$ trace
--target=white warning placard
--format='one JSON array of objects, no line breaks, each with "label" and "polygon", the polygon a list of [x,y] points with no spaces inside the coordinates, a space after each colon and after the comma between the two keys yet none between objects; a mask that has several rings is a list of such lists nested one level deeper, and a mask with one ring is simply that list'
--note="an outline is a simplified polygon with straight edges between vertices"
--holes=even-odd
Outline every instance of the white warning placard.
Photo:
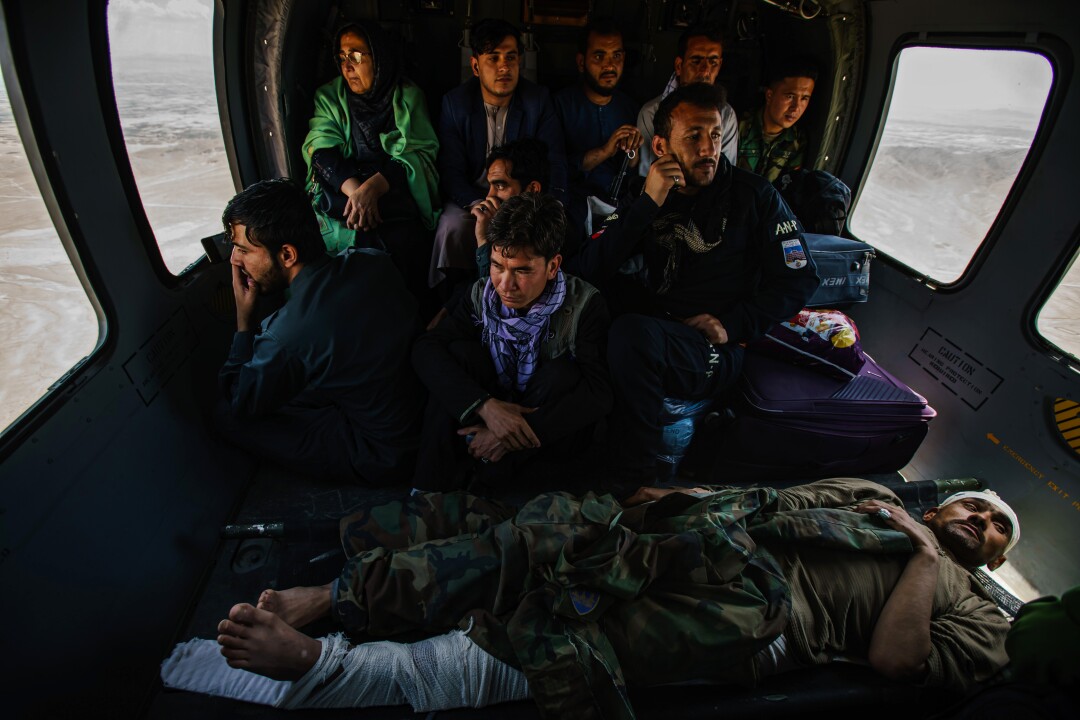
[{"label": "white warning placard", "polygon": [[966,352],[962,348],[931,328],[927,328],[923,335],[909,354],[910,358],[937,380],[942,385],[974,409],[978,410],[1003,382],[1003,378]]}]

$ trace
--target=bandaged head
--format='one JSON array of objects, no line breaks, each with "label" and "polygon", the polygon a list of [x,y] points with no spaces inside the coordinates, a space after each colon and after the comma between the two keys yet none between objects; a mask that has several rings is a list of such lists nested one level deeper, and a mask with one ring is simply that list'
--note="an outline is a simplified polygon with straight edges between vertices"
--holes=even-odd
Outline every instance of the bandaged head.
[{"label": "bandaged head", "polygon": [[1018,517],[1012,508],[1006,503],[995,492],[989,491],[965,491],[956,493],[948,497],[938,505],[942,508],[957,501],[969,498],[979,499],[992,505],[1006,515],[1010,522],[1011,526],[1010,536],[1002,555],[1007,554],[1016,544],[1020,537],[1020,528]]}]

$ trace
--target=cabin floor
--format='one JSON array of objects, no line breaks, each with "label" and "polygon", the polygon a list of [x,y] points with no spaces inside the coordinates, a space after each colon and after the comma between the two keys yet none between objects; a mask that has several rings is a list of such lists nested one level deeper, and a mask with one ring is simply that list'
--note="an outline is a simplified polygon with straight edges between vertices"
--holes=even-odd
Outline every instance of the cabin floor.
[{"label": "cabin floor", "polygon": [[[232,523],[239,524],[284,521],[287,535],[282,538],[222,539],[216,562],[178,640],[216,637],[216,626],[235,602],[254,602],[263,589],[324,584],[337,576],[345,558],[339,540],[337,519],[362,507],[400,498],[406,489],[332,485],[264,464],[258,471]],[[714,718],[721,710],[726,718],[813,717],[818,714],[834,719],[837,709],[871,710],[876,717],[925,717],[929,714],[926,693],[913,687],[886,682],[867,668],[851,665],[834,665],[777,676],[757,688],[721,687],[706,685],[656,687],[631,691],[632,701],[639,718]],[[263,718],[344,717],[375,720],[416,717],[410,707],[290,711],[164,688],[159,681],[148,704],[147,715],[154,719],[190,718]],[[559,489],[581,493],[594,486],[602,455],[598,451],[567,465],[538,466],[511,491],[494,494],[497,499],[514,505],[544,490]],[[431,713],[428,717],[465,718],[540,718],[532,702],[517,702],[488,707]],[[330,621],[305,627],[306,633],[318,637],[337,630]],[[883,484],[896,485],[904,481],[898,473],[868,477]]]}]

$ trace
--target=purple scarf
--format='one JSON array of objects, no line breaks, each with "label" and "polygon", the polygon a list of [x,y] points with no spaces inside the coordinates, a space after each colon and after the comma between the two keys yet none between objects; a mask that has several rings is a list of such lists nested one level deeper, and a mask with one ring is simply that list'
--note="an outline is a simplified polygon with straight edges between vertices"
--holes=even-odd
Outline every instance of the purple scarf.
[{"label": "purple scarf", "polygon": [[547,332],[550,316],[562,306],[566,296],[566,284],[563,272],[559,269],[554,280],[549,282],[534,304],[523,315],[503,305],[489,278],[483,290],[483,323],[482,340],[488,346],[496,371],[500,386],[507,390],[523,393],[536,368],[541,344]]}]

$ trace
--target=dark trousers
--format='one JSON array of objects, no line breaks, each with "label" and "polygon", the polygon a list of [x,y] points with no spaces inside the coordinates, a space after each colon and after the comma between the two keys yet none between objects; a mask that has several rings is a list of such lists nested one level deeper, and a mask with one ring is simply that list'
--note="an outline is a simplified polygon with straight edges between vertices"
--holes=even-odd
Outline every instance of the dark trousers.
[{"label": "dark trousers", "polygon": [[433,233],[425,228],[418,216],[391,219],[383,222],[373,231],[357,230],[355,247],[383,250],[388,253],[405,282],[406,288],[419,301],[420,315],[426,322],[439,308],[437,294],[428,287],[427,276],[432,249]]},{"label": "dark trousers", "polygon": [[[465,438],[456,433],[462,426],[457,419],[434,395],[430,395],[425,412],[420,449],[413,482],[414,487],[430,491],[445,491],[463,488],[472,469],[481,481],[492,486],[498,486],[511,480],[538,452],[559,451],[564,443],[557,442],[558,438],[545,439],[545,448],[509,452],[497,463],[475,465],[469,455]],[[524,407],[541,408],[551,401],[572,391],[580,383],[581,373],[576,364],[566,356],[540,362],[526,387],[524,395],[516,402]],[[461,340],[451,344],[449,350],[457,363],[492,396],[505,400],[505,391],[499,386],[494,365],[487,347],[477,340]]]},{"label": "dark trousers", "polygon": [[390,484],[407,478],[416,441],[415,436],[404,440],[384,441],[356,436],[346,415],[336,406],[318,407],[287,405],[275,412],[259,418],[237,419],[224,401],[219,401],[214,414],[215,423],[220,432],[233,443],[250,452],[260,460],[268,460],[309,477],[374,485]]},{"label": "dark trousers", "polygon": [[615,396],[615,406],[610,425],[610,444],[612,452],[612,489],[617,493],[623,490],[631,491],[639,484],[650,484],[655,477],[656,457],[661,447],[663,431],[661,421],[663,398],[668,397],[689,400],[716,398],[735,382],[742,369],[743,349],[737,345],[710,345],[700,332],[674,320],[631,314],[621,316],[615,320],[609,333],[608,360]]}]

